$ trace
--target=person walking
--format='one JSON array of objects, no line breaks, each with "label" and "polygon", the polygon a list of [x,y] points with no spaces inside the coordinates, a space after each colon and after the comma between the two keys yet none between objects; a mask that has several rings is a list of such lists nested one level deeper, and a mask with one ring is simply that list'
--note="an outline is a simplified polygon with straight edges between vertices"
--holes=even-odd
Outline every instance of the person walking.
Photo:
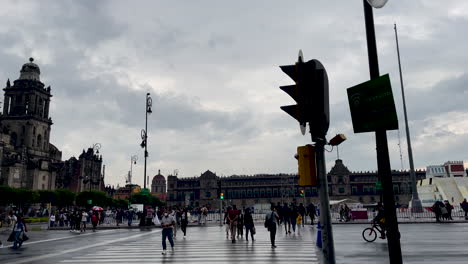
[{"label": "person walking", "polygon": [[83,210],[81,214],[81,230],[79,231],[84,232],[86,232],[86,225],[88,214],[87,215],[86,211]]},{"label": "person walking", "polygon": [[231,235],[232,244],[236,242],[236,234],[238,219],[239,215],[239,211],[238,211],[236,206],[235,203],[232,207],[232,209],[228,211],[228,218]]},{"label": "person walking", "polygon": [[453,207],[449,202],[447,199],[445,202],[445,207],[447,211],[447,219],[449,220],[453,220],[452,215],[452,211]]},{"label": "person walking", "polygon": [[436,218],[436,222],[441,222],[440,220],[442,215],[442,211],[441,208],[445,207],[441,201],[437,201],[433,204],[432,209],[433,213],[434,212]]},{"label": "person walking", "polygon": [[99,220],[98,212],[96,211],[95,210],[92,214],[91,219],[91,223],[93,228],[93,232],[95,232],[98,224]]},{"label": "person walking", "polygon": [[[277,226],[277,225],[279,221],[279,217],[274,206],[272,204],[271,208],[271,212],[267,213],[265,219],[265,226],[268,230],[270,233],[270,238],[271,246],[272,248],[276,248],[275,241]],[[289,217],[286,218],[289,219]]]},{"label": "person walking", "polygon": [[311,220],[311,224],[312,226],[314,225],[314,221],[316,214],[316,208],[314,204],[312,203],[310,203],[307,207],[307,212]]},{"label": "person walking", "polygon": [[301,215],[303,220],[301,224],[302,224],[302,227],[304,227],[305,219],[306,219],[305,217],[306,213],[306,209],[303,204],[304,203],[300,203],[299,208],[298,206],[298,211],[300,215]]},{"label": "person walking", "polygon": [[18,249],[22,246],[23,240],[23,236],[22,238],[23,233],[28,231],[27,228],[27,227],[22,216],[18,216],[17,219],[17,221],[14,226],[13,231],[13,241],[14,243],[12,247],[10,248],[14,249]]},{"label": "person walking", "polygon": [[50,226],[52,229],[55,225],[56,218],[54,213],[51,213],[51,214],[49,218],[50,222]]},{"label": "person walking", "polygon": [[[298,210],[296,206],[297,205],[291,204],[290,210],[289,213],[290,213],[289,218],[294,233],[296,230],[296,220],[299,213],[298,214]],[[291,233],[290,231],[289,233]]]},{"label": "person walking", "polygon": [[288,203],[284,203],[284,205],[282,209],[282,213],[283,221],[282,221],[284,224],[286,234],[291,233],[291,228],[290,213],[290,209],[287,204]]},{"label": "person walking", "polygon": [[181,229],[183,233],[183,236],[185,239],[186,235],[186,231],[188,224],[188,213],[187,208],[185,208],[182,213],[181,216]]},{"label": "person walking", "polygon": [[237,223],[237,235],[238,239],[240,236],[242,239],[243,235],[244,221],[244,215],[240,209],[239,211],[239,215]]},{"label": "person walking", "polygon": [[226,211],[224,215],[224,221],[223,221],[226,226],[226,239],[230,238],[229,237],[230,228],[230,224],[228,220],[228,212],[233,208],[230,206],[229,205],[226,209]]},{"label": "person walking", "polygon": [[461,209],[462,208],[464,210],[465,216],[465,220],[468,220],[468,203],[466,197],[461,204],[460,202]]},{"label": "person walking", "polygon": [[249,239],[249,231],[251,235],[251,240],[254,241],[255,229],[253,218],[249,208],[248,207],[245,211],[244,218],[244,223],[246,231],[246,241],[250,240]]},{"label": "person walking", "polygon": [[176,212],[174,208],[173,208],[170,214],[170,216],[174,218],[175,222],[174,221],[173,232],[173,238],[176,239],[177,230],[178,226],[176,216],[177,218],[176,213]]},{"label": "person walking", "polygon": [[166,238],[168,239],[171,246],[172,253],[173,251],[174,253],[173,231],[173,227],[175,224],[175,220],[167,211],[165,212],[164,212],[163,216],[160,221],[163,229],[162,232],[162,244],[163,250],[162,254],[166,256],[166,249],[167,247],[166,242]]},{"label": "person walking", "polygon": [[303,216],[300,214],[299,213],[296,219],[296,222],[298,233],[299,236],[301,234],[301,230],[303,226]]}]

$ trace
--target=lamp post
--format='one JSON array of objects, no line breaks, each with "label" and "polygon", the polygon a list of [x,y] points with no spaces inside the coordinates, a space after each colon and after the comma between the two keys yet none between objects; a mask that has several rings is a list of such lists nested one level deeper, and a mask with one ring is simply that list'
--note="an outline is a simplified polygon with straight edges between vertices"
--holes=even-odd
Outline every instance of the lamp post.
[{"label": "lamp post", "polygon": [[148,155],[147,146],[147,141],[148,137],[147,134],[148,114],[151,114],[152,112],[151,108],[152,104],[152,100],[150,96],[150,93],[146,93],[146,101],[145,120],[145,129],[142,129],[141,134],[142,142],[140,145],[144,150],[144,189],[146,189],[146,181],[147,175],[146,177],[147,159]]},{"label": "lamp post", "polygon": [[128,184],[131,184],[132,178],[132,165],[137,163],[135,162],[138,160],[138,156],[136,155],[132,155],[131,157],[131,161],[130,166],[131,164],[130,170],[131,168],[129,177],[128,182]]},{"label": "lamp post", "polygon": [[[380,130],[382,129],[376,131],[376,141],[377,157],[378,173],[381,181],[383,192],[383,197],[385,209],[385,223],[387,227],[388,245],[389,259],[391,264],[402,263],[402,258],[400,240],[400,236],[396,214],[392,179],[388,146],[386,130]],[[363,0],[365,19],[366,34],[368,51],[369,70],[371,79],[380,77],[377,52],[373,15],[372,7],[379,8],[383,7],[388,0]]]}]

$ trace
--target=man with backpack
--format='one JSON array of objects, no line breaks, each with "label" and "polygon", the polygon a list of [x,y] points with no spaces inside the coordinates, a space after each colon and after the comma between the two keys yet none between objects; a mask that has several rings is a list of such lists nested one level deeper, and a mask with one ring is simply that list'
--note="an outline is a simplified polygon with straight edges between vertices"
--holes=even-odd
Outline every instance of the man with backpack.
[{"label": "man with backpack", "polygon": [[280,219],[277,213],[274,205],[272,205],[271,208],[271,212],[267,213],[266,215],[265,222],[265,226],[268,230],[270,233],[271,248],[276,248],[275,241],[277,226],[279,219]]}]

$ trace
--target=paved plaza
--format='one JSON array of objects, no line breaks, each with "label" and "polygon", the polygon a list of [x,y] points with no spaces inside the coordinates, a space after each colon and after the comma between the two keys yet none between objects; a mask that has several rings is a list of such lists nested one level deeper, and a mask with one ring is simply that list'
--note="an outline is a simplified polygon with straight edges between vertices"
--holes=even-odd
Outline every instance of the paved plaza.
[{"label": "paved plaza", "polygon": [[[225,236],[225,228],[216,225],[198,226],[190,226],[185,240],[179,230],[175,242],[175,252],[161,255],[161,229],[109,229],[77,234],[62,230],[29,231],[30,238],[21,249],[16,251],[6,247],[0,249],[0,263],[18,264],[25,263],[185,263],[320,263],[320,250],[315,247],[316,227],[306,226],[300,234],[286,235],[282,229],[277,235],[277,249],[270,248],[269,234],[261,223],[257,223],[257,233],[255,242],[240,239],[234,244]],[[464,223],[450,223],[434,224],[403,224],[399,225],[402,236],[401,240],[404,263],[448,263],[452,264],[467,263],[466,239],[468,235],[468,225]],[[387,241],[379,239],[371,243],[365,242],[360,235],[367,224],[342,224],[333,226],[335,243],[336,263],[388,263]],[[2,232],[0,239],[5,242],[6,233]]]}]

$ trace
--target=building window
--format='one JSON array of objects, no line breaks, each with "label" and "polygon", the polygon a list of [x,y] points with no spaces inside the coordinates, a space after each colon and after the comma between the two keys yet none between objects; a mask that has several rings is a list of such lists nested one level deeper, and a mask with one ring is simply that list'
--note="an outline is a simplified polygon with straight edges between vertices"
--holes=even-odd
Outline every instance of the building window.
[{"label": "building window", "polygon": [[366,193],[368,192],[368,187],[366,186],[363,187],[363,192]]},{"label": "building window", "polygon": [[352,194],[356,194],[357,192],[357,187],[356,186],[352,186],[352,191],[351,189],[352,193]]},{"label": "building window", "polygon": [[397,185],[393,185],[393,189],[394,193],[397,193],[395,194],[399,193],[399,186]]},{"label": "building window", "polygon": [[45,188],[45,184],[42,184],[42,188],[44,191]]},{"label": "building window", "polygon": [[343,176],[338,176],[338,184],[344,184]]},{"label": "building window", "polygon": [[345,188],[343,187],[339,187],[338,190],[339,193],[341,194],[345,193]]},{"label": "building window", "polygon": [[37,147],[39,147],[40,148],[42,144],[42,136],[39,134],[38,133],[37,140]]},{"label": "building window", "polygon": [[211,197],[211,192],[206,192],[205,195],[205,197],[209,197],[207,198]]},{"label": "building window", "polygon": [[43,181],[47,180],[46,179],[46,176],[44,174],[43,176]]}]

